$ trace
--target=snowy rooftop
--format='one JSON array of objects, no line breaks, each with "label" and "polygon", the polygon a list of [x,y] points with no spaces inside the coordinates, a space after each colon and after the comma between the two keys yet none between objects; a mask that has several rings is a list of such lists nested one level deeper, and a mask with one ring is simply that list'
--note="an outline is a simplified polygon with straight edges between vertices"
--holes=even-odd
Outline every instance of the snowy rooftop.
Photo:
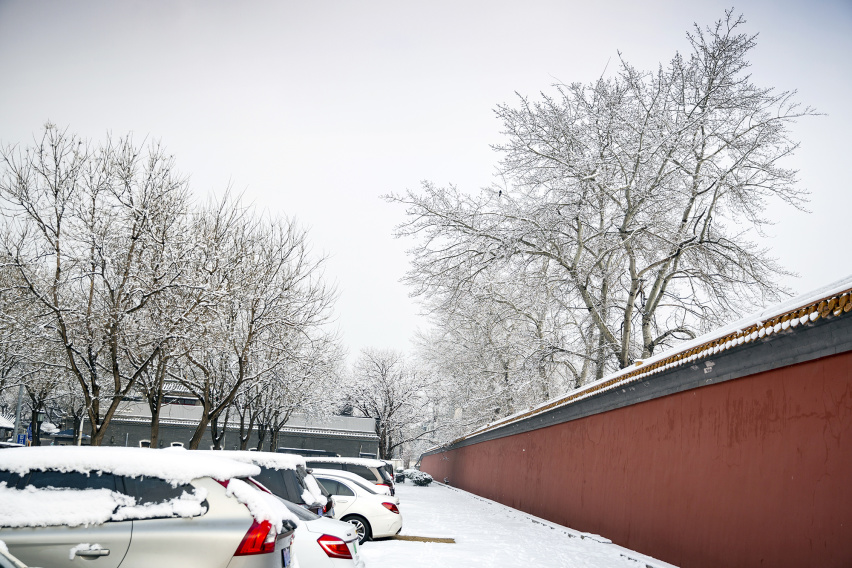
[{"label": "snowy rooftop", "polygon": [[156,449],[112,447],[47,446],[43,447],[19,448],[2,450],[0,469],[23,474],[33,470],[43,470],[74,471],[83,473],[102,472],[131,477],[142,476],[157,477],[176,485],[188,483],[196,478],[211,477],[222,480],[259,474],[260,470],[257,466],[199,452],[191,452],[180,449]]},{"label": "snowy rooftop", "polygon": [[852,311],[852,274],[843,279],[762,310],[697,338],[680,344],[675,348],[644,360],[637,361],[631,366],[576,389],[561,397],[553,399],[480,428],[450,443],[451,444],[580,400],[645,379],[650,376],[672,369],[729,349],[781,332],[792,332],[799,327],[822,318],[838,317]]}]

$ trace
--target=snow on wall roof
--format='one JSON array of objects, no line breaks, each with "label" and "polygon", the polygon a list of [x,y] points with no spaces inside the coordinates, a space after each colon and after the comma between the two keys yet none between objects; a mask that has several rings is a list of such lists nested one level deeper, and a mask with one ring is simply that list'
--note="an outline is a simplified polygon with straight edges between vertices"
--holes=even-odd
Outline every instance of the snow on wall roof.
[{"label": "snow on wall roof", "polygon": [[[549,400],[539,405],[486,425],[447,444],[452,444],[483,433],[586,398],[639,381],[655,374],[688,364],[694,361],[776,333],[785,332],[790,333],[800,326],[814,322],[821,318],[838,317],[852,312],[852,274],[838,281],[764,309],[706,334],[680,344],[674,348],[644,360],[637,361],[632,365],[572,391],[565,396]],[[441,447],[430,448],[427,452]]]},{"label": "snow on wall roof", "polygon": [[202,452],[239,461],[273,469],[295,469],[299,466],[305,467],[305,458],[297,455],[280,453],[256,451],[216,450],[207,450]]},{"label": "snow on wall roof", "polygon": [[376,467],[380,468],[386,465],[382,460],[367,458],[341,457],[310,457],[305,460],[314,463],[314,462],[321,463],[333,463],[359,465],[367,467]]},{"label": "snow on wall roof", "polygon": [[163,479],[175,485],[187,483],[196,478],[209,477],[221,480],[260,474],[258,466],[199,452],[180,449],[158,449],[115,447],[44,446],[46,447],[15,448],[3,450],[0,459],[0,469],[15,472],[22,475],[34,470],[74,471],[83,473],[102,472],[132,477],[147,476]]}]

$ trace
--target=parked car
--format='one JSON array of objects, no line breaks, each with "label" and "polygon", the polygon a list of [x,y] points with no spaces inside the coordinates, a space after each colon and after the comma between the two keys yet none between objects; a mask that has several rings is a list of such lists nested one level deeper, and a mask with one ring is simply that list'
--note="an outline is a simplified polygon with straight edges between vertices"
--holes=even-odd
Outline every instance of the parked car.
[{"label": "parked car", "polygon": [[[355,528],[352,524],[327,517],[321,517],[302,507],[281,498],[282,503],[301,521],[295,532],[295,539],[297,543],[293,548],[293,554],[299,565],[304,568],[365,568],[358,551],[358,538]],[[263,491],[272,492],[254,479],[248,479]]]},{"label": "parked car", "polygon": [[333,469],[346,471],[357,474],[378,486],[386,488],[389,495],[395,495],[395,491],[393,477],[386,469],[386,463],[382,460],[366,458],[326,457],[324,458],[310,458],[306,460],[307,468]]},{"label": "parked car", "polygon": [[281,568],[290,564],[290,548],[296,518],[281,502],[238,479],[260,473],[258,466],[184,450],[59,446],[4,450],[0,465],[0,535],[11,553],[27,564],[38,566],[65,566],[69,560],[96,561],[97,568],[148,568],[152,566],[197,566],[229,568]]},{"label": "parked car", "polygon": [[314,469],[313,474],[317,479],[329,492],[335,500],[334,518],[351,523],[355,526],[360,544],[372,538],[392,536],[401,532],[403,519],[399,509],[399,498],[375,492],[376,486],[365,481],[355,474],[343,471]]},{"label": "parked car", "polygon": [[253,464],[260,467],[261,472],[253,477],[271,491],[277,497],[302,506],[319,516],[331,515],[333,503],[328,493],[307,471],[304,458],[300,456],[280,453],[245,451],[210,451],[217,456]]}]

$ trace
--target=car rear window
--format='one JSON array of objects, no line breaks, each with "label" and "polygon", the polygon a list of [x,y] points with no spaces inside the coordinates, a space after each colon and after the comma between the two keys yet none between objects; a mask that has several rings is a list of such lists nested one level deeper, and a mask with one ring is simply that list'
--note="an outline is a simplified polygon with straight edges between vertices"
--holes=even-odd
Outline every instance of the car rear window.
[{"label": "car rear window", "polygon": [[345,464],[345,470],[356,474],[372,482],[377,481],[376,475],[373,469],[361,465],[349,464]]},{"label": "car rear window", "polygon": [[261,467],[261,473],[253,477],[265,486],[273,493],[279,497],[298,504],[305,504],[303,497],[304,488],[295,471],[287,469],[278,470],[265,467]]}]

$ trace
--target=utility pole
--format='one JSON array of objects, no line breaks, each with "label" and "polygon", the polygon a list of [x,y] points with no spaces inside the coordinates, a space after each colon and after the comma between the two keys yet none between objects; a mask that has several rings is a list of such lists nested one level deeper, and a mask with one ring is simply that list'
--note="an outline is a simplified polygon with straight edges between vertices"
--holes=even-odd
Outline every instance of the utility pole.
[{"label": "utility pole", "polygon": [[22,403],[24,387],[23,382],[19,386],[18,398],[17,403],[16,414],[13,437],[13,442],[17,442],[17,439],[20,428],[21,420]]}]

